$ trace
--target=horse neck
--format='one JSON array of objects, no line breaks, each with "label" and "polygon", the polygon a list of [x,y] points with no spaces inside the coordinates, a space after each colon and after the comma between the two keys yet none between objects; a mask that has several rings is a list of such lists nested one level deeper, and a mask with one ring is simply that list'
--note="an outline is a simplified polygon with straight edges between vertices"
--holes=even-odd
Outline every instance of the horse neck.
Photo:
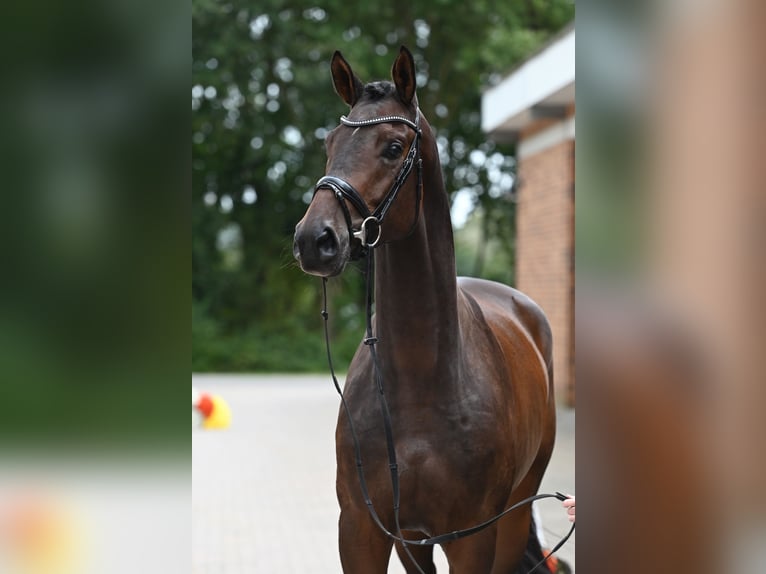
[{"label": "horse neck", "polygon": [[450,373],[445,372],[454,361],[443,360],[445,356],[455,358],[458,344],[457,293],[453,239],[448,201],[434,144],[431,153],[424,153],[423,196],[423,213],[414,231],[408,238],[376,248],[375,282],[376,333],[380,340],[379,352],[384,362],[396,370],[397,374],[426,379],[448,380]]}]

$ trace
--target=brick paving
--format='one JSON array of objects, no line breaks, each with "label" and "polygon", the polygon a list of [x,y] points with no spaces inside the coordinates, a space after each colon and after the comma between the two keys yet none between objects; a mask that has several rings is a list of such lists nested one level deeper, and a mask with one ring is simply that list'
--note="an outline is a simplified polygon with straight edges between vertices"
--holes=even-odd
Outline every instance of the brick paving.
[{"label": "brick paving", "polygon": [[[194,375],[192,383],[197,390],[222,395],[232,410],[232,426],[225,431],[210,431],[194,428],[192,432],[193,574],[337,574],[341,571],[337,548],[337,504],[334,485],[335,475],[334,430],[338,407],[338,399],[328,375]],[[543,483],[543,492],[574,491],[574,411],[564,410],[559,413],[559,434],[553,460]],[[559,501],[542,501],[540,509],[548,542],[551,546],[569,527]],[[559,553],[568,562],[574,566],[574,536]],[[438,548],[434,558],[439,572],[449,571],[443,555]],[[394,555],[388,574],[403,574],[404,570]]]}]

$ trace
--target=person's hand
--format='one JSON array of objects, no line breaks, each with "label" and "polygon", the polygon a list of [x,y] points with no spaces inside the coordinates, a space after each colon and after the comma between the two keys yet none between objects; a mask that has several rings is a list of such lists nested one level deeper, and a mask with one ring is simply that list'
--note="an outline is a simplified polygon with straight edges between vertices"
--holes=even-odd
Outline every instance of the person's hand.
[{"label": "person's hand", "polygon": [[562,502],[563,507],[567,509],[568,519],[571,522],[575,522],[575,497],[570,495],[569,494],[569,498]]}]

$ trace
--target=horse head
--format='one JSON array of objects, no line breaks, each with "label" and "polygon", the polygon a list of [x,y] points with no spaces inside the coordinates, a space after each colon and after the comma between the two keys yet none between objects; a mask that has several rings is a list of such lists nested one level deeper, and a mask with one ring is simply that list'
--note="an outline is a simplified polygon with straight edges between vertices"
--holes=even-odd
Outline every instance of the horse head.
[{"label": "horse head", "polygon": [[336,51],[330,64],[335,91],[350,108],[349,117],[341,117],[341,124],[328,134],[325,143],[327,154],[326,173],[316,184],[313,198],[304,216],[297,224],[293,249],[294,255],[304,272],[325,277],[340,275],[348,261],[359,257],[366,248],[407,236],[418,222],[421,197],[419,139],[421,135],[420,118],[415,90],[416,84],[414,60],[408,49],[402,46],[392,68],[392,82],[384,81],[362,84],[340,52]]}]

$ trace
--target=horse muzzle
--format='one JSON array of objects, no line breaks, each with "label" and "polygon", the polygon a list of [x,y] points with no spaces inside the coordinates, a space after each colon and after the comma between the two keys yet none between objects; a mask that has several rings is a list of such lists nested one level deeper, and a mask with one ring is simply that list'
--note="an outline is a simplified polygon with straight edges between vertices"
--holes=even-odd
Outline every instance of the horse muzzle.
[{"label": "horse muzzle", "polygon": [[349,259],[350,254],[348,234],[341,226],[341,230],[336,230],[331,221],[323,220],[317,220],[309,221],[304,218],[296,227],[293,246],[293,253],[301,268],[306,273],[323,277],[331,277],[341,273]]}]

